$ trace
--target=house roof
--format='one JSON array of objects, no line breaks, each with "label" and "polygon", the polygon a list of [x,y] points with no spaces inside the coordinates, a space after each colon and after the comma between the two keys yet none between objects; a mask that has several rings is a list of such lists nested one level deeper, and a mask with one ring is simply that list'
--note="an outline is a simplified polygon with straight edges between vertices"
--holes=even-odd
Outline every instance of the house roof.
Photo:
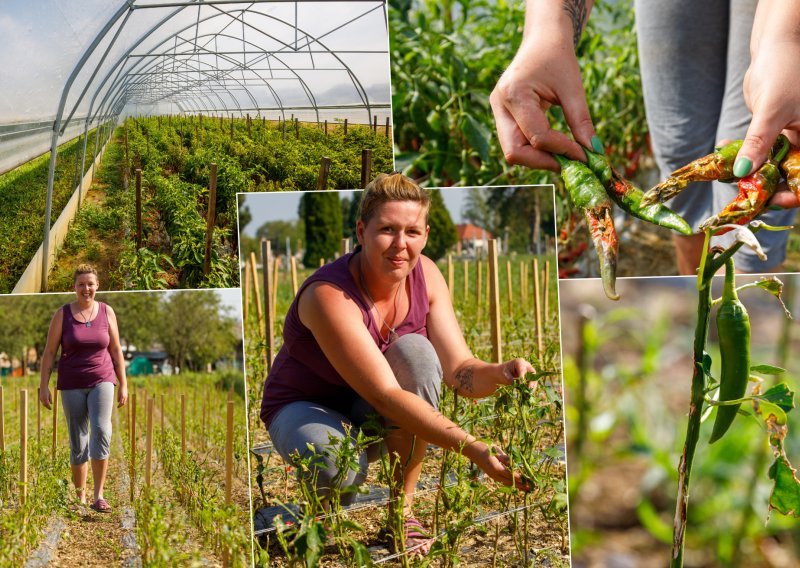
[{"label": "house roof", "polygon": [[492,234],[482,228],[470,223],[465,223],[456,225],[456,228],[459,240],[484,239],[489,239],[493,238]]}]

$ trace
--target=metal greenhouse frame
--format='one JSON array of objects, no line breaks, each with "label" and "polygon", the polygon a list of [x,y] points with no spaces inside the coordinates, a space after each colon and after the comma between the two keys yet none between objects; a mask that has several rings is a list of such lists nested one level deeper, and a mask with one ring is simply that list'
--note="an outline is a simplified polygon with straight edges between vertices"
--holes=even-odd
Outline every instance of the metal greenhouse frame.
[{"label": "metal greenhouse frame", "polygon": [[[373,110],[389,108],[389,103],[373,103],[357,71],[346,59],[356,56],[385,54],[388,74],[388,27],[385,0],[346,0],[342,2],[322,2],[318,0],[197,0],[156,2],[145,0],[125,0],[107,21],[85,50],[66,80],[52,126],[43,244],[41,290],[47,290],[52,200],[58,142],[69,126],[82,119],[83,150],[81,160],[81,172],[85,166],[88,134],[96,126],[95,148],[109,141],[120,116],[133,105],[171,105],[184,114],[231,114],[277,112],[285,121],[287,111],[312,111],[318,124],[322,109],[364,110],[368,124],[373,120]],[[344,31],[375,13],[381,14],[387,37],[385,48],[368,49],[332,47],[327,39],[331,34]],[[303,4],[336,5],[347,6],[352,11],[342,23],[332,23],[324,33],[312,33],[299,22],[298,9]],[[325,104],[308,79],[308,74],[340,73],[352,87],[357,102],[346,104]],[[167,14],[145,28],[135,40],[118,54],[126,32],[140,11],[169,10]],[[276,86],[287,81],[294,83],[305,103],[285,102]],[[276,5],[293,6],[293,18],[275,16],[270,9]],[[86,99],[89,107],[85,119],[76,116]],[[194,21],[176,23],[178,18],[185,18],[191,13]],[[82,88],[75,83],[87,74]],[[271,102],[267,104],[258,102],[265,97]],[[288,31],[293,38],[280,37]]]}]

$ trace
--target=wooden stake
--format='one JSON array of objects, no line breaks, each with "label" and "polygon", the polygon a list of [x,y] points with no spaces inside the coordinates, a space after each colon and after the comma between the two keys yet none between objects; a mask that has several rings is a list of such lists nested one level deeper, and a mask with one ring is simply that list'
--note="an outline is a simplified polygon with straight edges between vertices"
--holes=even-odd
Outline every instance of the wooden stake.
[{"label": "wooden stake", "polygon": [[272,273],[273,277],[272,296],[271,312],[271,316],[273,324],[273,330],[276,319],[277,293],[278,291],[280,267],[280,259],[276,256],[273,261],[273,269]]},{"label": "wooden stake", "polygon": [[451,301],[452,303],[454,300],[454,268],[452,258],[452,254],[448,254],[447,259],[448,288],[450,293]]},{"label": "wooden stake", "polygon": [[365,189],[371,179],[372,157],[372,149],[362,149],[361,179],[361,189]]},{"label": "wooden stake", "polygon": [[262,239],[261,244],[261,248],[263,271],[266,321],[265,330],[265,338],[267,342],[267,369],[269,370],[273,361],[275,344],[273,335],[274,323],[272,315],[272,284],[271,243],[266,239]]},{"label": "wooden stake", "polygon": [[36,430],[37,434],[37,452],[39,452],[41,447],[41,405],[38,401],[35,403],[37,411],[37,417],[36,422],[37,426]]},{"label": "wooden stake", "polygon": [[134,494],[136,475],[136,394],[135,392],[131,394],[130,409],[130,425],[129,423],[130,438],[129,442],[130,448],[130,498],[132,502],[134,499]]},{"label": "wooden stake", "polygon": [[340,256],[344,256],[350,252],[350,238],[343,238],[342,240],[341,238],[340,252]]},{"label": "wooden stake", "polygon": [[166,434],[165,425],[165,397],[163,393],[160,396],[160,423],[161,425],[160,432],[163,440]]},{"label": "wooden stake", "polygon": [[58,390],[54,387],[53,391],[52,404],[53,417],[52,424],[52,458],[54,461],[56,457],[57,437],[57,426],[58,404]]},{"label": "wooden stake", "polygon": [[186,452],[186,399],[185,394],[180,394],[181,418],[181,451],[184,455]]},{"label": "wooden stake", "polygon": [[245,266],[243,288],[243,318],[244,322],[248,321],[250,298],[251,274],[251,265],[249,261],[245,261]]},{"label": "wooden stake", "polygon": [[540,355],[542,351],[542,332],[541,303],[539,280],[538,259],[534,257],[532,270],[534,294],[534,303],[536,326],[537,347],[538,349],[537,355]]},{"label": "wooden stake", "polygon": [[545,261],[544,280],[544,308],[543,315],[545,323],[548,321],[549,307],[549,282],[550,260]]},{"label": "wooden stake", "polygon": [[330,169],[331,162],[330,158],[326,157],[321,158],[316,190],[326,190],[327,188],[328,180]]},{"label": "wooden stake", "polygon": [[226,503],[230,504],[232,501],[233,464],[233,450],[234,428],[234,400],[227,400],[227,433],[226,442],[225,465],[225,497]]},{"label": "wooden stake", "polygon": [[248,137],[251,138],[252,138],[251,126],[251,121],[249,113],[247,115],[247,123]]},{"label": "wooden stake", "polygon": [[153,413],[154,399],[148,398],[146,402],[146,455],[145,484],[147,487],[151,487],[152,463],[153,439]]},{"label": "wooden stake", "polygon": [[[254,295],[256,302],[258,330],[263,330],[263,316],[260,292],[257,275],[257,270],[256,257],[254,252],[251,252],[250,258],[251,266],[251,273],[253,280]],[[263,247],[263,240],[262,242],[262,249]]]},{"label": "wooden stake", "polygon": [[377,123],[378,119],[377,115],[374,115],[373,118],[373,125],[372,129],[375,134],[377,133]]},{"label": "wooden stake", "polygon": [[469,273],[469,261],[465,259],[463,262],[463,296],[465,304],[466,304],[468,297],[469,285],[468,287]]},{"label": "wooden stake", "polygon": [[390,117],[387,115],[386,119],[385,128],[385,134],[386,138],[389,138],[390,121]]},{"label": "wooden stake", "polygon": [[136,245],[138,251],[142,246],[142,215],[141,192],[141,182],[142,172],[140,168],[135,169],[136,183],[135,182],[136,191],[136,198],[135,196],[136,204]]},{"label": "wooden stake", "polygon": [[5,441],[4,412],[4,392],[3,387],[4,386],[0,385],[0,452],[5,452]]},{"label": "wooden stake", "polygon": [[207,218],[206,236],[205,245],[205,252],[203,270],[204,275],[208,275],[210,269],[212,246],[214,228],[216,224],[216,201],[217,179],[217,163],[211,163],[210,182]]},{"label": "wooden stake", "polygon": [[294,119],[295,129],[296,138],[299,139],[299,119]]},{"label": "wooden stake", "polygon": [[20,389],[20,469],[19,473],[20,505],[24,505],[26,501],[28,477],[27,472],[28,455],[27,448],[27,432],[28,410],[28,394],[26,389]]},{"label": "wooden stake", "polygon": [[344,136],[346,136],[348,131],[348,121],[347,117],[344,121]]},{"label": "wooden stake", "polygon": [[507,302],[509,315],[509,319],[513,317],[513,293],[512,280],[511,261],[506,260],[507,292]]},{"label": "wooden stake", "polygon": [[520,261],[519,266],[520,280],[521,302],[523,309],[527,303],[527,265],[524,261]]},{"label": "wooden stake", "polygon": [[292,256],[290,260],[291,270],[291,275],[292,291],[293,297],[296,297],[298,289],[298,280],[297,275],[296,258]]},{"label": "wooden stake", "polygon": [[500,325],[500,309],[497,242],[497,239],[489,239],[489,253],[488,270],[490,297],[490,330],[492,342],[493,362],[498,363],[502,362],[501,328]]},{"label": "wooden stake", "polygon": [[328,123],[327,118],[324,122],[324,131],[326,138],[328,135]]},{"label": "wooden stake", "polygon": [[481,317],[482,297],[482,263],[479,259],[476,263],[477,267],[476,280],[476,294],[477,318],[479,321]]}]

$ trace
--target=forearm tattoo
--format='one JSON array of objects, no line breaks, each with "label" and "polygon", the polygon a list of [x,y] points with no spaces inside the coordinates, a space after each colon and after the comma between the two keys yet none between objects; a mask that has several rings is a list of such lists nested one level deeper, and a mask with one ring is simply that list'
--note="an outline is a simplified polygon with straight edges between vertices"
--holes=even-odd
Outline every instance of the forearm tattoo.
[{"label": "forearm tattoo", "polygon": [[474,370],[472,366],[468,366],[456,372],[455,377],[458,386],[457,387],[458,392],[463,393],[470,393],[474,392],[474,387],[473,383],[474,375]]},{"label": "forearm tattoo", "polygon": [[585,0],[563,0],[563,5],[564,9],[569,15],[572,21],[573,27],[573,43],[576,48],[578,44],[587,18],[587,10]]}]

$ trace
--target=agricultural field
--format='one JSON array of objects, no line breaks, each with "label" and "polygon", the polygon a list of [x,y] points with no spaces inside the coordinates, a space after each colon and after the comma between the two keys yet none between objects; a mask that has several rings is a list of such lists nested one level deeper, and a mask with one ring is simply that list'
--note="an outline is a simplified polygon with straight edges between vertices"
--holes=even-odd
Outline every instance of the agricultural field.
[{"label": "agricultural field", "polygon": [[[0,176],[0,293],[10,293],[42,241],[50,152],[49,152]],[[60,145],[57,154],[51,218],[55,220],[70,198],[80,178],[81,157],[83,152],[83,136]],[[87,140],[87,156],[84,173],[90,168],[95,151],[95,130],[91,130]]]},{"label": "agricultural field", "polygon": [[[65,241],[49,279],[49,291],[70,290],[72,269],[81,262],[97,263],[104,289],[222,288],[238,286],[235,192],[356,188],[362,185],[362,163],[367,176],[392,169],[391,131],[388,127],[338,123],[302,124],[298,121],[268,122],[263,119],[161,116],[148,118],[129,118],[116,129],[94,177],[95,181]],[[4,208],[13,222],[4,233],[9,238],[30,240],[31,250],[13,246],[2,247],[15,257],[0,262],[3,291],[10,292],[41,241],[47,169],[47,160],[44,156],[0,177],[0,187],[14,183],[14,192],[1,192],[14,198]],[[72,170],[78,150],[75,141],[62,146],[56,178],[57,194],[54,203],[54,219],[71,194]],[[31,182],[19,186],[19,176]],[[137,186],[141,189],[137,214]],[[19,192],[18,187],[31,187],[28,192]],[[213,184],[215,195],[212,205],[210,198]],[[216,178],[212,174],[212,164],[216,164]],[[36,197],[25,202],[26,194]],[[136,169],[142,170],[138,183]]]},{"label": "agricultural field", "polygon": [[[555,259],[553,254],[536,257],[527,254],[498,259],[502,358],[525,357],[535,366],[540,387],[532,392],[523,384],[502,389],[495,397],[473,402],[461,399],[445,388],[440,408],[445,414],[477,436],[499,441],[517,468],[530,478],[535,489],[528,494],[495,485],[459,454],[429,447],[415,503],[417,518],[437,536],[429,557],[421,559],[390,551],[377,535],[387,523],[387,459],[372,465],[365,487],[369,494],[360,496],[354,505],[323,512],[314,496],[303,495],[294,473],[272,449],[268,435],[258,417],[266,368],[268,340],[263,329],[270,328],[278,352],[284,316],[294,296],[294,291],[314,270],[309,268],[296,269],[296,286],[283,258],[269,262],[275,269],[269,293],[274,295],[275,316],[270,327],[263,307],[264,281],[260,268],[248,261],[244,276],[245,342],[250,431],[253,455],[252,494],[256,537],[256,563],[260,566],[287,566],[302,559],[310,565],[340,566],[389,565],[425,565],[438,561],[444,566],[466,566],[569,565],[559,339]],[[487,262],[449,257],[438,264],[449,281],[460,326],[474,355],[487,360],[492,359],[493,346],[489,331],[490,309]]]},{"label": "agricultural field", "polygon": [[[0,548],[0,565],[20,565],[31,556],[60,565],[121,565],[137,557],[146,567],[182,564],[245,566],[250,565],[250,533],[248,477],[242,376],[239,372],[187,373],[176,376],[144,376],[129,378],[130,403],[112,415],[114,432],[105,495],[114,511],[104,516],[76,503],[70,475],[66,426],[59,403],[55,416],[38,404],[38,376],[4,378],[3,414],[5,429],[5,449],[0,452],[0,532],[3,544]],[[27,389],[27,498],[22,503],[22,488],[18,483],[20,467],[20,431],[22,411],[18,390]],[[227,425],[232,418],[230,499],[227,495],[226,459]]]},{"label": "agricultural field", "polygon": [[[698,320],[696,278],[661,278],[620,281],[620,303],[609,303],[595,281],[561,281],[560,286],[564,353],[572,561],[575,568],[618,564],[652,567],[668,565],[673,541],[673,527],[681,461],[693,382],[693,333]],[[773,487],[768,471],[778,455],[776,447],[771,448],[763,421],[754,417],[751,402],[741,404],[750,416],[738,415],[724,437],[709,444],[717,410],[705,412],[694,457],[685,539],[684,565],[697,567],[798,565],[796,519],[769,508]],[[739,297],[751,315],[751,373],[762,381],[749,383],[748,392],[758,387],[762,393],[782,382],[795,392],[800,369],[794,353],[799,349],[796,322],[787,318],[781,303],[763,289],[751,285],[760,278],[738,276]],[[795,468],[800,459],[800,416],[788,409],[783,451]],[[712,323],[706,350],[711,376],[720,378],[720,353],[717,326]],[[786,284],[782,295],[788,310],[797,318],[798,284],[796,275],[777,275]],[[716,278],[712,296],[718,299],[722,290],[722,278]],[[786,369],[779,374],[768,366]]]}]

